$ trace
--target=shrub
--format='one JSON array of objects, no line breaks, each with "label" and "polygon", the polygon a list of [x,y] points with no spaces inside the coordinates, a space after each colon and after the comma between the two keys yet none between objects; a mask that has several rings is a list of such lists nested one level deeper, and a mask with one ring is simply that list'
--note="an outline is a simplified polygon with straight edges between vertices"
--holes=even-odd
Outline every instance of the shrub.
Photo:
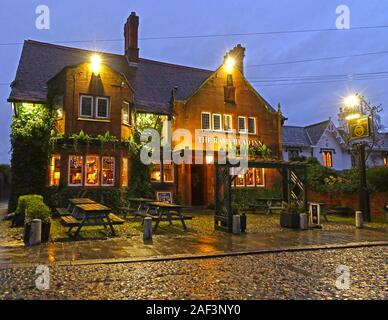
[{"label": "shrub", "polygon": [[251,188],[253,189],[245,188],[236,188],[232,190],[232,203],[237,206],[241,209],[249,209],[250,206],[255,206],[257,198],[265,197],[276,198],[281,198],[281,193],[280,189],[276,188],[272,189],[260,188]]},{"label": "shrub", "polygon": [[28,203],[28,205],[26,211],[26,223],[30,223],[31,221],[35,219],[39,219],[44,223],[49,223],[50,221],[50,210],[48,206],[42,201],[41,201],[36,198],[32,198]]},{"label": "shrub", "polygon": [[35,202],[43,202],[43,197],[40,195],[25,195],[19,197],[17,206],[16,210],[16,214],[24,214],[26,210],[30,203]]},{"label": "shrub", "polygon": [[372,191],[381,192],[388,192],[388,168],[382,167],[377,167],[373,168],[369,168],[367,171],[367,179],[369,186]]}]

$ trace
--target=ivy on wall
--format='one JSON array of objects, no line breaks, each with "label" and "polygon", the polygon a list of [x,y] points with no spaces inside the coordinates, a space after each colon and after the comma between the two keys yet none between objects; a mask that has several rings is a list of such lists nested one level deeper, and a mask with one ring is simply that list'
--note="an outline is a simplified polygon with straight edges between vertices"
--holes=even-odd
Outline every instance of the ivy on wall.
[{"label": "ivy on wall", "polygon": [[8,210],[12,212],[16,209],[17,200],[20,195],[35,194],[44,195],[46,187],[46,181],[47,167],[49,163],[50,147],[50,138],[55,118],[53,113],[47,105],[39,104],[33,104],[17,103],[15,106],[16,114],[13,118],[11,129],[11,148],[12,152],[11,163],[12,176],[11,191],[9,202]]}]

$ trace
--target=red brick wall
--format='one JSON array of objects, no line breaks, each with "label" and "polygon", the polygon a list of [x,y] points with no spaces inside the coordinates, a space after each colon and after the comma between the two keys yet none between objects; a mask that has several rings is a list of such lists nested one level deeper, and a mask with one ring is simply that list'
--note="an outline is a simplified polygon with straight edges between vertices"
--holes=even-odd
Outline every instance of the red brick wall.
[{"label": "red brick wall", "polygon": [[[308,194],[308,200],[311,202],[322,202],[327,204],[330,206],[334,206],[338,205],[347,206],[357,210],[358,204],[358,193],[350,195],[346,194],[341,194],[331,195],[309,191]],[[388,193],[371,193],[370,196],[370,200],[371,212],[372,216],[379,216],[384,215],[384,206],[388,204]]]}]

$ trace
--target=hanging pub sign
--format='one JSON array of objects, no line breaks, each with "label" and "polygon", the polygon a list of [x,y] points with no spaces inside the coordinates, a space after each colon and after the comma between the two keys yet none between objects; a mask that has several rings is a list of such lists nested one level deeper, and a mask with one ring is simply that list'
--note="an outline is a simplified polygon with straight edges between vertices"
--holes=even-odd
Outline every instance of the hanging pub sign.
[{"label": "hanging pub sign", "polygon": [[365,116],[355,119],[349,121],[349,128],[350,140],[354,140],[366,138],[370,137],[370,117],[368,116]]}]

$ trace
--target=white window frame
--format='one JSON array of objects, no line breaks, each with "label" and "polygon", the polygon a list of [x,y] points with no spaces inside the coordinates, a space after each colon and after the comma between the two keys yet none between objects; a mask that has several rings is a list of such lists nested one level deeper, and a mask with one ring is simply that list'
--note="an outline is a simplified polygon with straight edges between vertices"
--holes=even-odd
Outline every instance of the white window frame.
[{"label": "white window frame", "polygon": [[[209,112],[201,112],[201,129],[205,131],[211,131],[212,129],[212,120],[211,113]],[[203,115],[205,114],[209,116],[209,127],[208,129],[204,129],[203,126]]]},{"label": "white window frame", "polygon": [[[247,123],[247,118],[244,116],[238,116],[238,132],[241,133],[246,133],[248,132]],[[246,129],[242,130],[240,128],[240,119],[244,119],[244,128]]]},{"label": "white window frame", "polygon": [[122,111],[121,115],[122,119],[122,124],[129,125],[130,125],[130,122],[131,118],[130,120],[131,115],[130,110],[130,104],[127,102],[125,101],[123,102],[124,106],[122,108],[127,110],[128,114],[128,119],[127,123],[125,120],[124,122],[123,111],[122,109],[121,113]]},{"label": "white window frame", "polygon": [[[247,188],[251,188],[255,187],[256,183],[255,168],[248,168],[248,169],[245,175],[245,185]],[[253,184],[249,185],[248,186],[248,182],[247,177],[249,169],[250,170],[252,170],[253,176]]]},{"label": "white window frame", "polygon": [[[212,125],[213,131],[221,132],[223,131],[223,127],[222,114],[214,113],[212,115]],[[214,122],[215,118],[216,117],[214,116],[219,117],[220,124],[220,128],[219,129],[215,129]]]},{"label": "white window frame", "polygon": [[[105,120],[110,118],[110,99],[106,97],[96,97],[95,102],[95,118],[100,119],[105,119]],[[105,100],[107,103],[107,116],[105,117],[98,116],[98,104],[99,100]]]},{"label": "white window frame", "polygon": [[[87,154],[84,158],[85,158],[84,164],[85,168],[84,171],[85,173],[83,179],[84,177],[84,184],[85,186],[94,187],[99,187],[100,185],[100,177],[102,177],[101,172],[101,161],[100,156],[91,154]],[[86,168],[87,164],[87,158],[89,157],[95,157],[97,160],[98,169],[97,170],[97,184],[88,184],[87,181],[87,172]]]},{"label": "white window frame", "polygon": [[[257,126],[256,117],[249,117],[248,116],[247,127],[248,134],[255,135],[257,134]],[[254,124],[254,132],[249,132],[249,122],[250,118],[252,120],[253,118]]]},{"label": "white window frame", "polygon": [[[70,155],[69,154],[68,161],[68,186],[75,187],[81,186],[83,185],[84,177],[84,156]],[[70,159],[73,157],[80,157],[82,159],[81,172],[82,177],[81,178],[81,183],[79,184],[71,184],[70,181],[70,177],[71,173],[70,168]]]},{"label": "white window frame", "polygon": [[[115,186],[116,176],[116,170],[115,172],[116,166],[116,157],[112,156],[102,156],[101,159],[101,186],[108,187],[110,187]],[[113,184],[104,184],[103,181],[103,161],[105,158],[109,158],[113,159],[113,164],[114,162],[113,169]]]},{"label": "white window frame", "polygon": [[[93,104],[94,106],[94,97],[90,95],[80,95],[80,101],[79,112],[79,116],[83,118],[93,118],[93,113],[94,109]],[[83,98],[90,98],[91,100],[91,115],[86,115],[82,114],[82,110],[83,110],[82,106],[82,102]]]},{"label": "white window frame", "polygon": [[[232,132],[233,130],[233,116],[229,114],[224,114],[224,121],[223,125],[224,123],[223,130],[225,132]],[[228,118],[230,119],[230,128],[229,130],[225,130],[225,123],[226,123],[225,119]]]}]

